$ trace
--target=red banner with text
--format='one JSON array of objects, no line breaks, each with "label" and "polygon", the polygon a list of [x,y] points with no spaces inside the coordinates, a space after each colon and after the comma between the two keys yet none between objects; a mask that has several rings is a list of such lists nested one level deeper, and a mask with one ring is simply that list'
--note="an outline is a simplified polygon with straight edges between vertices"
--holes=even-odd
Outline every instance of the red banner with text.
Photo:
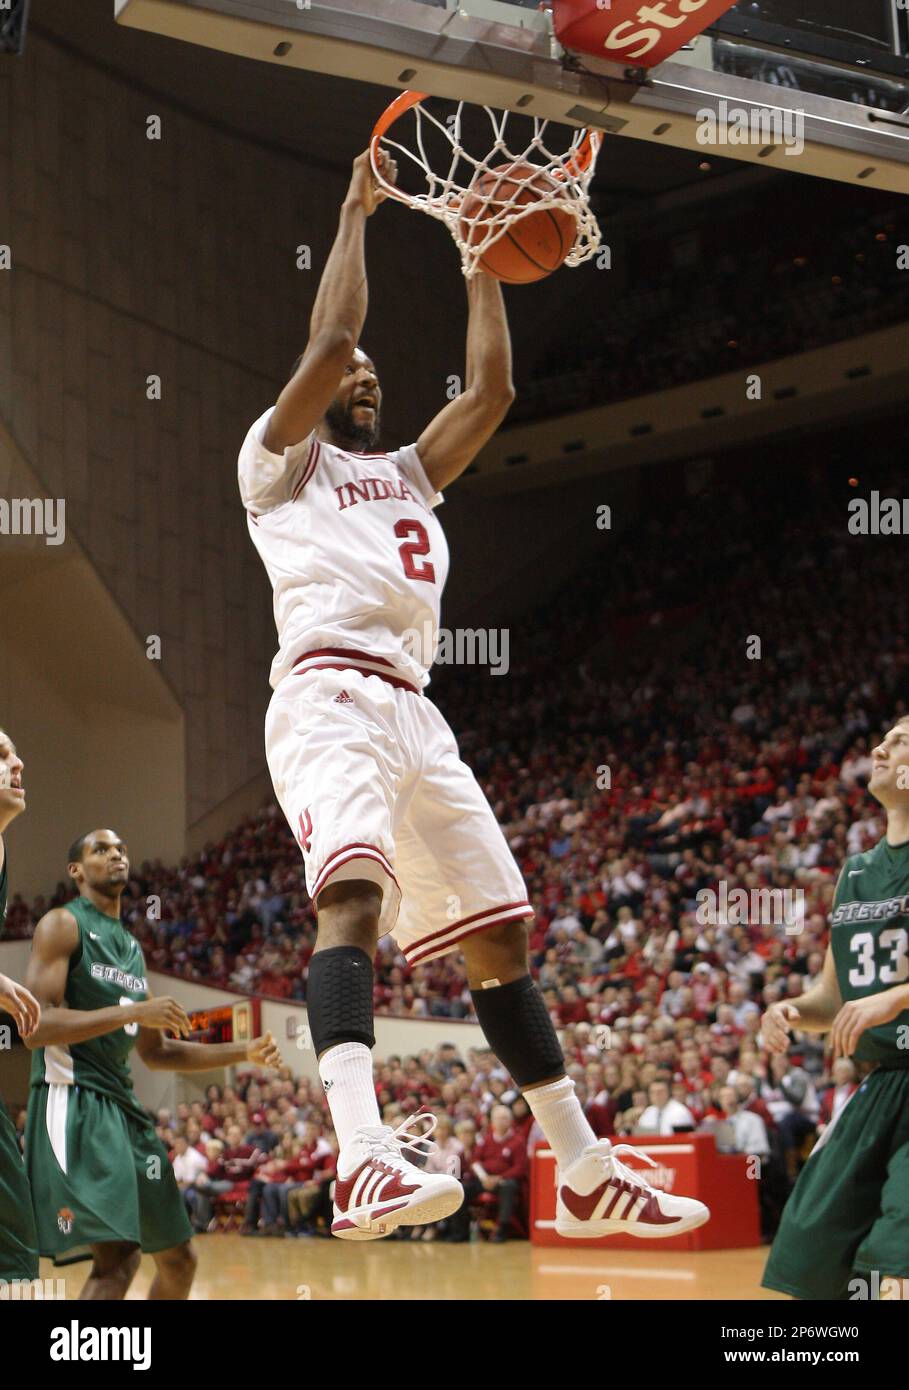
[{"label": "red banner with text", "polygon": [[552,0],[555,35],[566,49],[649,68],[663,62],[733,7],[734,0],[656,0],[652,3],[643,3],[639,0]]}]

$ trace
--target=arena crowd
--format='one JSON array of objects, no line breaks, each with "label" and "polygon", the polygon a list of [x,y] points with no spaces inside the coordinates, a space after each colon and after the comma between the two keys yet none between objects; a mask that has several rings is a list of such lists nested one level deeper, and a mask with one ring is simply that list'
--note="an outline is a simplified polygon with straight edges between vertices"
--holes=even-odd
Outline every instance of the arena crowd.
[{"label": "arena crowd", "polygon": [[[874,741],[906,708],[909,645],[892,596],[900,592],[899,547],[889,539],[851,536],[846,525],[847,487],[826,458],[792,473],[783,467],[714,478],[681,510],[669,489],[644,522],[609,538],[609,556],[581,573],[527,622],[527,634],[548,633],[546,645],[512,634],[512,670],[502,679],[471,669],[442,672],[432,688],[489,796],[525,876],[535,914],[529,929],[532,968],[560,1032],[566,1059],[598,1136],[714,1128],[720,1146],[762,1156],[762,1213],[768,1234],[812,1140],[857,1084],[852,1063],[826,1066],[822,1040],[801,1035],[785,1058],[768,1059],[758,1040],[761,1010],[779,997],[797,998],[822,969],[828,910],[842,861],[880,838],[884,818],[865,790]],[[270,805],[181,865],[139,864],[125,899],[127,917],[154,971],[275,999],[304,1001],[316,922],[302,879],[298,848],[275,805]],[[440,1117],[440,1163],[456,1158],[471,1187],[473,1220],[492,1210],[497,1238],[526,1230],[527,1150],[535,1141],[526,1105],[492,1056],[459,1049],[456,1020],[474,1018],[463,967],[456,955],[410,969],[387,937],[377,955],[375,1000],[378,1013],[453,1021],[450,1047],[376,1061],[376,1084],[384,1119],[396,1125],[426,1106]],[[248,1231],[324,1230],[334,1151],[328,1110],[307,1083],[287,1075],[244,1083],[158,1120],[186,1180],[198,1228],[222,1221],[225,1202]],[[10,903],[7,934],[27,936],[41,913],[69,896],[63,884],[44,901]],[[751,906],[740,914],[722,907],[740,889]],[[162,900],[161,920],[147,916],[152,893]],[[446,1236],[467,1238],[457,1218]],[[878,483],[898,490],[898,473]]]}]

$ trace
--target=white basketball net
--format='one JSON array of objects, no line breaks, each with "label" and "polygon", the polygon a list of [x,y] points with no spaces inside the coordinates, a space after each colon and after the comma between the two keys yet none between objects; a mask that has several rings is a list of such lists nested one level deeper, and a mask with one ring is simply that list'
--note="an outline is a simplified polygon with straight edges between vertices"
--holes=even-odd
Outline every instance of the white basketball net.
[{"label": "white basketball net", "polygon": [[[474,275],[485,252],[517,221],[537,211],[557,208],[570,213],[577,223],[574,244],[563,264],[574,267],[589,259],[600,245],[600,230],[589,204],[589,188],[603,136],[597,131],[577,130],[564,153],[555,153],[544,143],[549,120],[523,115],[516,119],[533,123],[532,139],[522,148],[511,148],[505,136],[510,112],[483,107],[491,123],[494,143],[486,157],[478,158],[462,146],[462,113],[467,102],[459,102],[455,112],[442,122],[412,94],[404,94],[401,100],[413,99],[391,126],[400,137],[404,118],[413,117],[413,148],[386,132],[374,135],[371,147],[372,167],[378,183],[388,195],[445,223],[458,248],[465,277]],[[426,178],[427,191],[410,194],[383,178],[376,159],[379,148],[416,166]],[[450,161],[444,172],[436,173],[427,154],[424,122],[429,122],[450,146]],[[470,186],[484,174],[498,174],[508,164],[533,165],[533,174],[490,180],[488,192]],[[529,186],[535,195],[530,202],[520,201],[520,194]],[[466,198],[470,198],[469,216],[462,211]],[[506,197],[509,186],[518,196]]]}]

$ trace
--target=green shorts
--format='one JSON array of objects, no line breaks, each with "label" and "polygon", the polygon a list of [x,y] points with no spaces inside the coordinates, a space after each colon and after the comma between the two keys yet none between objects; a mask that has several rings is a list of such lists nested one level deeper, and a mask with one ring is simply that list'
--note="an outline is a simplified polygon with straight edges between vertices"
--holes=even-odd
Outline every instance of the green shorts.
[{"label": "green shorts", "polygon": [[858,1295],[849,1280],[862,1276],[873,1286],[869,1276],[909,1278],[909,1068],[878,1068],[866,1077],[805,1163],[787,1204],[764,1272],[763,1285],[805,1300],[848,1300]]},{"label": "green shorts", "polygon": [[44,1084],[31,1088],[26,1127],[26,1161],[31,1185],[40,1252],[62,1265],[90,1257],[92,1244],[126,1241],[151,1254],[189,1242],[192,1232],[183,1200],[167,1152],[150,1123],[103,1094],[81,1086]]},{"label": "green shorts", "polygon": [[14,1126],[0,1100],[0,1279],[8,1281],[37,1279],[38,1275],[38,1245],[28,1181]]}]

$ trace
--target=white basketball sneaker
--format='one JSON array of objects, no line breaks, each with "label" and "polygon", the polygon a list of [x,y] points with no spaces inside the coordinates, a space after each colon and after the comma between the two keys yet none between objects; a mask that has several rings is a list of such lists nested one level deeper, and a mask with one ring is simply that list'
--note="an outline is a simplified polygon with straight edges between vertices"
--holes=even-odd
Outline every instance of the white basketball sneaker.
[{"label": "white basketball sneaker", "polygon": [[620,1162],[619,1154],[630,1154],[656,1168],[656,1163],[647,1155],[627,1144],[612,1145],[609,1140],[602,1139],[586,1148],[580,1158],[558,1176],[555,1231],[562,1237],[581,1239],[621,1234],[647,1239],[662,1239],[697,1229],[711,1217],[708,1207],[697,1200],[672,1195],[653,1188],[643,1175]]},{"label": "white basketball sneaker", "polygon": [[[390,1126],[359,1127],[339,1154],[334,1197],[334,1217],[331,1234],[344,1239],[365,1240],[383,1237],[401,1225],[424,1225],[444,1219],[459,1209],[464,1199],[463,1186],[448,1174],[427,1174],[404,1156],[405,1150],[427,1155],[437,1147],[429,1138],[436,1125],[436,1116],[425,1112],[410,1117],[395,1129]],[[430,1121],[429,1128],[420,1133],[409,1129],[417,1121]]]}]

